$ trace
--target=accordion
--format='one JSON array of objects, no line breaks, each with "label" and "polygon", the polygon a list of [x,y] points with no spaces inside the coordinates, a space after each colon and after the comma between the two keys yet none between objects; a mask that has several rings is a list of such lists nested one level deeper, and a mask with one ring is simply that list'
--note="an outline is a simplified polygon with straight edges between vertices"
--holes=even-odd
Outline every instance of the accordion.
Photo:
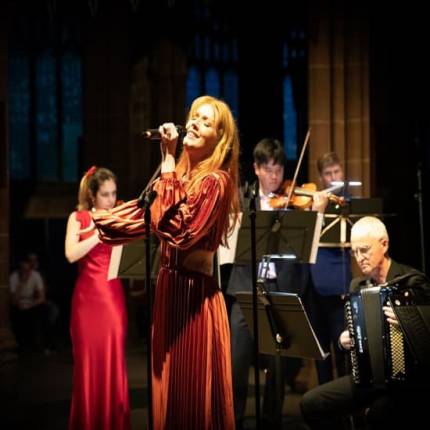
[{"label": "accordion", "polygon": [[397,306],[409,306],[412,299],[412,294],[410,290],[400,290],[395,287],[376,287],[363,288],[359,293],[350,294],[345,304],[345,313],[347,326],[352,342],[350,353],[353,381],[357,386],[381,388],[396,385],[410,385],[416,365],[401,328],[388,323],[381,307],[390,304]]}]

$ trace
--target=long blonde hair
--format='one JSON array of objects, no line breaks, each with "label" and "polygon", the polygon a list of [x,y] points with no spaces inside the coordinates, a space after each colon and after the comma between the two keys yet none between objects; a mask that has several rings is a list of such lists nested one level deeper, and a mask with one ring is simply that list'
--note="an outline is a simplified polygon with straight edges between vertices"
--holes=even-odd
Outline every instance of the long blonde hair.
[{"label": "long blonde hair", "polygon": [[[223,101],[211,96],[205,96],[197,97],[193,102],[189,112],[187,121],[194,116],[195,112],[203,105],[209,105],[214,109],[215,115],[215,123],[217,130],[218,138],[218,142],[211,156],[199,162],[193,170],[190,181],[187,185],[187,189],[192,189],[202,178],[217,170],[223,170],[229,173],[231,179],[230,200],[230,212],[234,218],[234,222],[237,221],[240,208],[238,192],[239,174],[238,159],[239,161],[239,137],[237,127],[231,111],[228,105]],[[189,163],[187,151],[183,150],[179,158],[176,168],[176,172],[179,178],[186,173],[188,169]],[[227,222],[223,232],[223,243],[225,243],[229,230],[233,228],[234,224],[230,225]]]},{"label": "long blonde hair", "polygon": [[113,180],[116,184],[117,179],[114,173],[106,168],[93,166],[88,169],[81,179],[80,184],[78,195],[78,201],[77,210],[90,210],[94,205],[94,200],[96,196],[98,190],[101,184],[108,180]]}]

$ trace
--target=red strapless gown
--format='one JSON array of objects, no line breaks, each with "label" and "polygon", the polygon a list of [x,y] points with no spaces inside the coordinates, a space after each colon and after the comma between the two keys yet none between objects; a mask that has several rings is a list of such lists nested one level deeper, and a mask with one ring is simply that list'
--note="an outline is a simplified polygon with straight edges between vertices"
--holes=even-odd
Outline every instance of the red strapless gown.
[{"label": "red strapless gown", "polygon": [[[127,318],[124,294],[120,279],[107,280],[107,276],[112,246],[104,244],[98,244],[84,257],[79,262],[79,273],[72,299],[71,320],[70,330],[72,339],[74,364],[72,402],[69,429],[78,430],[130,430],[130,415],[125,356],[125,341],[127,326]],[[86,211],[79,211],[76,218],[84,229],[90,222],[90,214]],[[95,232],[80,236],[81,241]]]}]

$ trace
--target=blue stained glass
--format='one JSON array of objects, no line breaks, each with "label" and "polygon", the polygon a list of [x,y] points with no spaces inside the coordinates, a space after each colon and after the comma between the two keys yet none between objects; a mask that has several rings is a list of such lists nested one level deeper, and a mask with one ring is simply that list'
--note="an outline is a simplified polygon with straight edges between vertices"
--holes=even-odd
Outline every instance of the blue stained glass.
[{"label": "blue stained glass", "polygon": [[287,43],[284,43],[283,48],[283,64],[284,68],[287,68],[289,63],[289,48]]},{"label": "blue stained glass", "polygon": [[197,34],[195,37],[194,50],[195,48],[195,58],[197,59],[201,59],[202,54],[201,53],[202,47],[201,49],[202,42],[201,44],[201,39],[200,35]]},{"label": "blue stained glass", "polygon": [[190,107],[194,99],[201,95],[201,81],[200,74],[196,66],[191,66],[188,70],[186,86],[186,105],[188,109]]},{"label": "blue stained glass", "polygon": [[62,79],[62,101],[63,121],[62,125],[63,153],[63,180],[66,182],[75,182],[78,178],[78,167],[79,139],[82,134],[82,113],[81,109],[82,101],[82,87],[81,64],[80,58],[75,54],[69,52],[64,55],[62,59],[61,71]]},{"label": "blue stained glass", "polygon": [[233,62],[237,62],[238,60],[238,43],[237,39],[235,39],[233,40],[232,53],[232,60]]},{"label": "blue stained glass", "polygon": [[293,94],[292,82],[290,76],[285,76],[283,84],[283,107],[284,143],[284,147],[286,155],[289,160],[297,160],[297,115],[296,110],[294,105]]},{"label": "blue stained glass", "polygon": [[207,62],[208,61],[211,59],[211,45],[210,40],[208,36],[207,35],[204,39],[204,58]]},{"label": "blue stained glass", "polygon": [[219,61],[220,59],[220,44],[217,42],[215,42],[214,45],[214,57],[215,61]]},{"label": "blue stained glass", "polygon": [[219,72],[214,68],[212,67],[207,70],[205,77],[205,90],[206,94],[211,95],[215,97],[219,97],[220,95],[220,83]]},{"label": "blue stained glass", "polygon": [[9,128],[10,150],[10,174],[13,179],[30,179],[30,97],[29,74],[29,63],[26,55],[17,53],[9,58],[8,82],[9,102]]},{"label": "blue stained glass", "polygon": [[232,70],[228,70],[224,76],[224,99],[229,105],[236,119],[238,116],[239,111],[238,108],[238,77],[236,72]]},{"label": "blue stained glass", "polygon": [[37,170],[37,177],[41,180],[54,181],[58,180],[58,155],[57,132],[56,79],[55,60],[51,53],[45,52],[36,61],[36,110],[37,114],[36,119]]},{"label": "blue stained glass", "polygon": [[228,48],[227,44],[223,43],[222,48],[222,59],[224,63],[227,63],[229,60],[229,46]]}]

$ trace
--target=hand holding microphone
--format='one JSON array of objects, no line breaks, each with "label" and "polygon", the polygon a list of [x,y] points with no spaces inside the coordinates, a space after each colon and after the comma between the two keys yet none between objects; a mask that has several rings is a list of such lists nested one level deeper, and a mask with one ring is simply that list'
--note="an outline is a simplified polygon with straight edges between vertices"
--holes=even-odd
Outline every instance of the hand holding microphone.
[{"label": "hand holding microphone", "polygon": [[[146,131],[141,132],[141,134],[144,138],[152,140],[161,140],[161,137],[160,128],[155,128],[151,129],[147,129]],[[185,133],[185,127],[181,125],[173,125],[176,129],[178,134],[181,135]]]},{"label": "hand holding microphone", "polygon": [[169,172],[174,171],[175,165],[176,148],[179,136],[183,137],[186,131],[184,126],[176,125],[173,123],[164,123],[157,129],[149,129],[141,133],[146,139],[156,142],[160,142],[160,148],[162,156],[161,172]]},{"label": "hand holding microphone", "polygon": [[160,126],[158,130],[161,138],[160,144],[160,148],[162,153],[163,159],[169,154],[175,157],[176,151],[176,147],[179,135],[178,131],[174,123],[165,123]]}]

